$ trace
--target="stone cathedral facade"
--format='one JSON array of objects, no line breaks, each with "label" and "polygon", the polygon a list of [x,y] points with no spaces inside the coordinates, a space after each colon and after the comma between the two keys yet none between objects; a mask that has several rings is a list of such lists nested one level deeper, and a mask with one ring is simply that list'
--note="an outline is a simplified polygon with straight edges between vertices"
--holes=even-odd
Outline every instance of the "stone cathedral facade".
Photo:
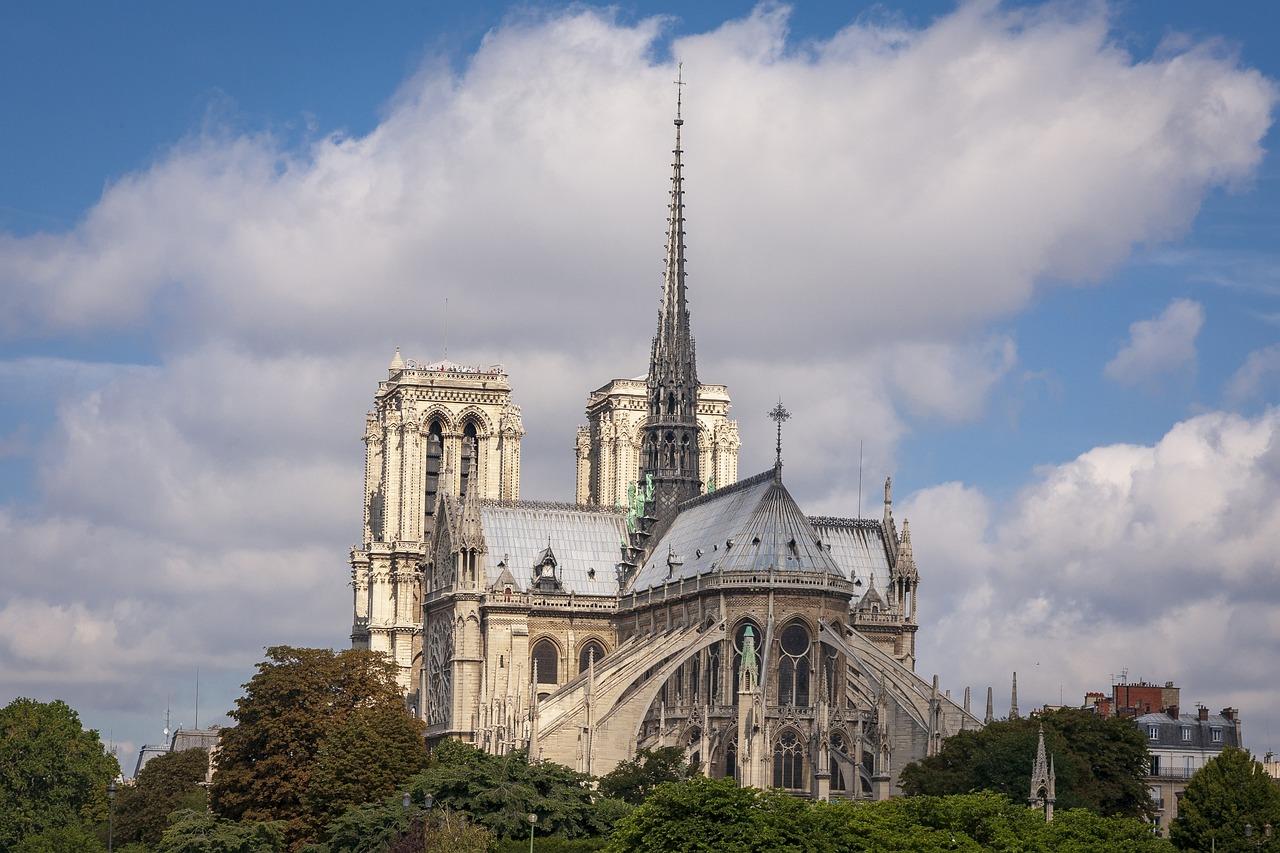
[{"label": "stone cathedral facade", "polygon": [[983,723],[970,712],[968,690],[962,706],[914,673],[919,581],[908,524],[895,519],[889,481],[877,519],[806,516],[784,483],[781,432],[785,409],[774,410],[780,436],[773,467],[740,480],[737,473],[738,433],[726,387],[699,382],[685,271],[682,119],[678,108],[662,296],[646,376],[609,382],[590,395],[576,439],[577,491],[575,504],[522,500],[519,491],[521,416],[504,370],[408,362],[397,352],[367,417],[364,540],[351,554],[354,601],[353,646],[384,651],[397,662],[410,706],[425,720],[429,739],[458,738],[497,754],[516,750],[600,775],[645,746],[679,745],[706,774],[822,799],[890,796],[903,765],[939,750],[943,737]]}]

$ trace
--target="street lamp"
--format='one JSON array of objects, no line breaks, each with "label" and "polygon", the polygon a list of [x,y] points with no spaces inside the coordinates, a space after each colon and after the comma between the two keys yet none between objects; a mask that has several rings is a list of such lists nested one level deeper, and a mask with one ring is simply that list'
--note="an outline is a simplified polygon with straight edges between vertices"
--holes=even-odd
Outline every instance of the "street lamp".
[{"label": "street lamp", "polygon": [[424,809],[429,810],[433,807],[434,801],[433,796],[429,793],[427,793],[424,798]]},{"label": "street lamp", "polygon": [[113,849],[113,838],[114,828],[113,824],[114,814],[114,801],[117,789],[114,777],[109,782],[107,786],[107,795],[109,803],[109,823],[108,846],[108,853],[112,853]]},{"label": "street lamp", "polygon": [[409,810],[411,803],[411,796],[410,792],[406,790],[402,795],[402,806],[405,811]]},{"label": "street lamp", "polygon": [[530,826],[530,853],[533,853],[534,843],[534,831],[538,818],[536,814],[531,813],[527,816]]},{"label": "street lamp", "polygon": [[[1271,840],[1273,833],[1273,826],[1269,823],[1264,823],[1262,835],[1258,840],[1253,842],[1256,846],[1260,847],[1267,843]],[[1252,839],[1255,831],[1254,827],[1250,824],[1246,823],[1243,828],[1244,836],[1248,839]]]}]

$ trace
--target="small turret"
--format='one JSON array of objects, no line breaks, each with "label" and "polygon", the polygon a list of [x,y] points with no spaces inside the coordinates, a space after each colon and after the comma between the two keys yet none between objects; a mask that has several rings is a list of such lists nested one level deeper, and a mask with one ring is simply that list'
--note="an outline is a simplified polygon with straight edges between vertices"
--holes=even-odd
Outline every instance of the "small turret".
[{"label": "small turret", "polygon": [[389,372],[394,373],[405,368],[405,362],[401,354],[401,349],[397,347],[391,360],[389,366]]},{"label": "small turret", "polygon": [[1054,767],[1051,759],[1047,759],[1043,725],[1039,729],[1037,751],[1031,775],[1030,792],[1028,800],[1030,807],[1044,811],[1046,823],[1053,819],[1053,809],[1056,799],[1055,784],[1056,784]]}]

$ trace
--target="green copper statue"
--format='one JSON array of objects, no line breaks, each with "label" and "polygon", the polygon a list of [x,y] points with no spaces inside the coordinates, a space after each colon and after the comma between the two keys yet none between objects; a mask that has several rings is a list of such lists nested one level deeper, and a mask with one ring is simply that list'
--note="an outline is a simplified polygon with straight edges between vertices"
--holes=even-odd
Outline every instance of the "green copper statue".
[{"label": "green copper statue", "polygon": [[643,511],[642,505],[638,507],[637,494],[638,491],[636,483],[629,483],[627,489],[627,505],[628,511],[626,517],[626,522],[628,533],[635,533],[637,530],[637,522]]}]

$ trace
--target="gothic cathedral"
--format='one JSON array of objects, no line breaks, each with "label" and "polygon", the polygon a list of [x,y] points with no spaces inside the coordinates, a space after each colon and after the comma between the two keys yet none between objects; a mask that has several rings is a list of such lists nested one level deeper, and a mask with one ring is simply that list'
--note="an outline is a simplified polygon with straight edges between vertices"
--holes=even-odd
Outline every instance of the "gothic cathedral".
[{"label": "gothic cathedral", "polygon": [[738,435],[725,386],[700,384],[686,288],[681,120],[677,105],[665,266],[657,328],[645,377],[613,380],[590,395],[576,442],[577,504],[520,500],[521,415],[504,369],[407,361],[397,351],[367,417],[363,542],[351,554],[354,599],[353,646],[383,651],[397,663],[409,704],[426,723],[429,739],[457,738],[498,754],[518,749],[596,775],[605,773],[641,748],[678,745],[705,774],[816,798],[883,798],[895,793],[900,768],[939,749],[943,737],[983,723],[914,672],[918,576],[907,522],[898,530],[887,480],[881,518],[814,517],[804,514],[784,484],[780,441],[773,468],[738,481]]}]

